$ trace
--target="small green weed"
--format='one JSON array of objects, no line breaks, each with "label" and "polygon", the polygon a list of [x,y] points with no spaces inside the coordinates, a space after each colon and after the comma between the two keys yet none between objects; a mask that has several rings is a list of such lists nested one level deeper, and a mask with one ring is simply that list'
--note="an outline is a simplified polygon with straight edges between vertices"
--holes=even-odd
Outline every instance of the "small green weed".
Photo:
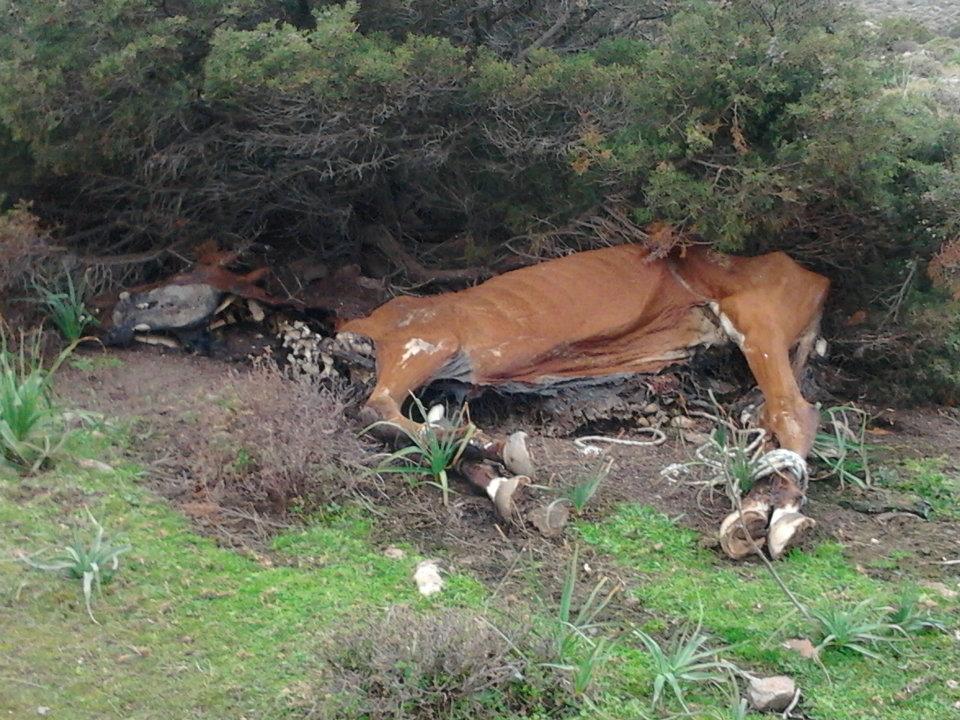
[{"label": "small green weed", "polygon": [[58,368],[74,349],[75,342],[62,351],[49,369],[43,369],[38,337],[31,343],[22,335],[17,351],[9,350],[6,336],[0,333],[0,464],[33,473],[45,465],[62,446],[68,436],[62,426],[60,414],[50,398],[50,382]]},{"label": "small green weed", "polygon": [[102,584],[109,581],[119,568],[119,556],[130,549],[130,545],[114,546],[106,543],[104,539],[105,532],[103,527],[88,510],[88,516],[96,531],[91,541],[85,542],[78,535],[72,544],[62,547],[59,555],[47,562],[40,562],[28,557],[21,558],[28,566],[45,571],[65,571],[69,577],[81,580],[87,613],[93,622],[98,623],[92,612],[93,591],[100,592]]},{"label": "small green weed", "polygon": [[851,607],[832,605],[820,609],[810,608],[809,612],[815,623],[821,638],[816,648],[819,653],[829,648],[851,651],[875,660],[883,660],[876,650],[877,643],[890,643],[894,640],[892,633],[900,629],[889,620],[879,618],[873,598],[868,598]]},{"label": "small green weed", "polygon": [[604,594],[609,582],[608,578],[602,578],[594,587],[575,615],[573,611],[573,599],[578,571],[579,548],[575,546],[571,559],[569,568],[565,576],[559,604],[553,637],[555,653],[561,660],[569,656],[577,648],[580,639],[588,638],[599,626],[597,619],[619,590],[619,586],[614,586]]},{"label": "small green weed", "polygon": [[709,637],[703,633],[699,624],[691,631],[683,630],[672,638],[665,649],[651,636],[638,628],[633,630],[634,636],[640,640],[645,647],[652,661],[655,675],[654,679],[652,705],[657,708],[665,699],[664,692],[668,687],[685,711],[690,713],[685,698],[686,686],[691,684],[708,683],[719,685],[725,679],[720,671],[730,671],[734,667],[728,662],[717,658],[722,649],[713,649],[708,646]]},{"label": "small green weed", "polygon": [[71,276],[66,274],[66,287],[59,289],[36,283],[33,288],[39,296],[37,302],[44,306],[48,317],[66,341],[72,343],[81,339],[88,328],[94,326],[97,322],[87,309],[85,304],[86,286],[82,282],[79,287],[74,283]]},{"label": "small green weed", "polygon": [[869,417],[862,409],[852,406],[837,406],[826,409],[822,414],[822,425],[827,428],[827,432],[821,432],[816,435],[812,451],[815,458],[827,467],[830,475],[834,475],[840,480],[841,486],[849,482],[862,489],[870,488],[873,483],[868,455],[871,448],[866,442],[866,433]]},{"label": "small green weed", "polygon": [[596,493],[601,483],[609,474],[613,460],[608,460],[606,464],[587,474],[581,481],[563,489],[561,498],[569,501],[576,512],[581,513]]},{"label": "small green weed", "polygon": [[617,585],[605,593],[609,580],[603,577],[593,588],[575,614],[573,608],[573,599],[578,571],[579,548],[575,547],[572,556],[570,566],[565,576],[556,618],[550,625],[550,645],[557,662],[545,663],[545,666],[566,673],[570,680],[573,694],[578,697],[584,696],[593,684],[599,670],[614,652],[614,644],[608,637],[597,637],[597,632],[601,626],[596,620],[620,589]]},{"label": "small green weed", "polygon": [[890,613],[887,620],[890,624],[905,634],[910,635],[917,634],[931,630],[941,632],[947,632],[947,627],[943,622],[919,608],[919,593],[912,588],[903,591],[899,598],[896,606]]},{"label": "small green weed", "polygon": [[[388,455],[385,463],[374,469],[375,474],[392,473],[420,476],[427,475],[433,479],[427,482],[441,489],[445,507],[449,501],[449,483],[447,471],[457,463],[476,431],[464,406],[454,416],[447,427],[425,421],[419,433],[413,433],[394,423],[382,421],[365,428],[365,432],[378,425],[385,425],[396,428],[413,443]],[[428,419],[428,411],[419,399],[414,397],[414,402],[424,420]]]}]

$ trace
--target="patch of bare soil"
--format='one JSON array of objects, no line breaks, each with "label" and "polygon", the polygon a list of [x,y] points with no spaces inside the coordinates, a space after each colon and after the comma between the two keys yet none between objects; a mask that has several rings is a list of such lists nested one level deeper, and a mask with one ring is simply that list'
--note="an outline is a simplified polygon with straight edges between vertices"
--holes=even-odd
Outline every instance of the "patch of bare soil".
[{"label": "patch of bare soil", "polygon": [[[214,493],[191,473],[190,453],[197,453],[197,435],[214,432],[221,416],[236,412],[230,405],[231,373],[251,373],[250,369],[177,352],[139,349],[111,352],[122,364],[101,364],[95,370],[64,369],[58,385],[61,395],[70,405],[137,422],[137,459],[156,472],[149,473],[155,489],[178,505],[202,530],[237,544],[249,541],[260,547],[264,536],[296,519],[269,502],[253,503],[249,494]],[[499,522],[488,499],[473,494],[465,483],[455,483],[451,505],[444,509],[438,492],[427,486],[414,487],[401,476],[388,476],[384,483],[368,483],[350,488],[377,518],[377,537],[385,545],[402,539],[508,592],[513,574],[522,572],[529,562],[562,574],[569,538],[545,539],[532,528],[507,527]],[[911,553],[911,571],[941,576],[943,567],[933,563],[944,557],[956,557],[960,548],[960,523],[925,519],[909,513],[882,509],[884,501],[894,506],[905,501],[876,490],[862,497],[856,489],[813,483],[807,512],[819,522],[811,543],[828,538],[840,541],[853,561],[864,566],[866,572],[897,574],[897,564],[877,563],[899,550]],[[691,484],[666,480],[659,473],[667,464],[688,460],[693,447],[675,435],[663,445],[645,447],[605,446],[603,458],[613,460],[612,470],[583,514],[586,520],[601,521],[621,502],[637,502],[655,507],[681,524],[699,531],[709,545],[729,507],[722,492],[707,495]],[[900,457],[919,457],[957,453],[960,448],[960,423],[934,410],[884,411],[872,440],[883,447],[882,454]],[[531,448],[541,472],[531,493],[539,504],[555,498],[554,490],[577,482],[599,469],[601,459],[582,455],[570,440],[538,435],[536,426],[529,426]],[[339,431],[353,433],[360,427],[344,421]],[[881,508],[876,512],[862,504],[849,502],[861,499]]]}]

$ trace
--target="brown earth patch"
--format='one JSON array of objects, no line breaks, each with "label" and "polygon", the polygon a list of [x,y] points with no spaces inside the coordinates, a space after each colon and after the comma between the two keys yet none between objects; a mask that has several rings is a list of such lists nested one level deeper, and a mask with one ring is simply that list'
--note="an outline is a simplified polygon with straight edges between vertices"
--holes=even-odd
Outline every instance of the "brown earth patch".
[{"label": "brown earth patch", "polygon": [[[297,519],[284,508],[251,504],[249,494],[236,497],[199,492],[189,469],[198,434],[207,433],[220,416],[231,413],[231,373],[248,374],[248,368],[175,352],[140,348],[109,353],[123,364],[89,370],[64,368],[58,386],[61,395],[70,405],[134,422],[136,459],[150,469],[151,487],[177,505],[201,530],[236,545],[251,544],[262,551],[264,538]],[[510,579],[533,565],[562,575],[569,552],[569,535],[548,541],[531,528],[508,528],[499,523],[489,501],[470,492],[466,483],[454,482],[457,493],[445,509],[437,491],[425,485],[415,487],[398,475],[381,480],[350,484],[350,490],[377,519],[375,539],[385,545],[402,539],[510,593],[515,584]],[[870,514],[842,507],[840,503],[862,494],[851,487],[841,490],[831,483],[812,483],[807,513],[819,520],[812,544],[827,538],[841,542],[851,560],[873,574],[896,576],[908,569],[914,574],[943,577],[942,559],[957,556],[960,549],[960,523],[905,514]],[[659,474],[663,466],[688,459],[693,448],[676,437],[657,447],[606,446],[603,457],[613,460],[612,470],[581,517],[598,523],[623,501],[651,505],[686,527],[699,531],[709,545],[729,505],[722,493],[702,494],[690,483],[669,481]],[[877,460],[951,454],[960,450],[960,424],[953,416],[935,409],[907,410],[874,409],[880,419],[871,440],[880,446]],[[570,440],[538,436],[530,426],[532,450],[542,471],[532,493],[541,504],[555,497],[552,490],[572,483],[597,468],[601,460],[582,456]],[[360,426],[345,420],[341,430],[355,434]],[[85,356],[102,357],[102,352],[84,351]],[[874,499],[885,490],[869,492]],[[583,560],[591,562],[589,550]]]}]

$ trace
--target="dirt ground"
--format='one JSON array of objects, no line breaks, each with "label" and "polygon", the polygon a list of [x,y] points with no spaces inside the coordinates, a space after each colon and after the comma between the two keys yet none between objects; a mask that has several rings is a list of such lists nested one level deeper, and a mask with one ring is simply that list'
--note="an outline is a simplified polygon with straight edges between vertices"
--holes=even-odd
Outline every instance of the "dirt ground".
[{"label": "dirt ground", "polygon": [[[72,406],[133,422],[137,460],[149,469],[178,467],[178,456],[187,450],[199,409],[217,404],[228,372],[249,372],[246,366],[156,349],[81,352],[80,361],[63,370],[57,387]],[[569,535],[547,540],[534,532],[501,527],[487,499],[471,494],[463,483],[448,508],[444,509],[434,488],[413,486],[395,475],[377,493],[364,499],[378,518],[383,541],[403,539],[490,583],[506,583],[521,554],[544,561],[560,550],[565,556]],[[610,458],[613,467],[582,516],[589,521],[601,520],[622,501],[652,506],[676,521],[699,532],[704,546],[713,546],[716,529],[729,508],[723,492],[703,493],[694,484],[667,480],[659,472],[668,464],[688,460],[693,447],[676,436],[656,447],[607,446],[601,457],[584,457],[569,439],[538,436],[536,427],[529,427],[531,448],[541,471],[536,484],[552,488],[571,483]],[[806,512],[819,522],[808,544],[830,539],[841,542],[849,558],[869,574],[897,575],[897,564],[884,560],[899,555],[910,558],[912,572],[936,577],[943,574],[938,561],[956,556],[960,547],[960,522],[944,519],[926,519],[905,510],[917,499],[880,486],[867,492],[829,482],[812,483]],[[872,408],[875,417],[869,441],[878,447],[872,455],[877,466],[900,463],[904,458],[960,457],[960,424],[955,416],[939,409],[903,410]],[[182,471],[146,473],[154,488],[193,518],[204,533],[225,537],[195,494],[194,479]],[[261,535],[291,519],[279,519],[266,512],[251,520]],[[533,492],[543,503],[553,495],[542,490]]]}]

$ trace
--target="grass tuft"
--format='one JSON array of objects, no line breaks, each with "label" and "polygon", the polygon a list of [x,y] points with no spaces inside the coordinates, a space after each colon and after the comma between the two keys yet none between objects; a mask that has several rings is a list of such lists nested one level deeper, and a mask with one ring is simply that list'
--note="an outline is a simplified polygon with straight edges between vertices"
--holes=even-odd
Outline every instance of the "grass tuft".
[{"label": "grass tuft", "polygon": [[823,413],[823,425],[827,430],[816,435],[812,451],[815,458],[827,467],[830,475],[835,476],[840,480],[841,486],[848,482],[862,489],[869,489],[873,483],[869,460],[870,447],[866,442],[866,433],[869,417],[862,409],[852,406],[838,406],[826,409]]},{"label": "grass tuft", "polygon": [[888,620],[877,618],[876,601],[868,597],[855,605],[847,607],[832,605],[817,609],[812,607],[809,611],[821,636],[816,649],[820,653],[829,648],[851,651],[871,659],[882,661],[882,657],[876,651],[876,646],[881,643],[889,644],[894,640],[893,632],[901,630]]},{"label": "grass tuft", "polygon": [[553,653],[557,660],[547,666],[567,673],[575,696],[580,697],[585,695],[594,682],[599,669],[612,656],[614,645],[608,638],[596,636],[601,626],[597,619],[620,589],[617,585],[607,590],[609,578],[601,578],[575,613],[573,607],[574,593],[578,571],[579,548],[575,546],[564,582],[555,620],[552,624],[551,643]]},{"label": "grass tuft", "polygon": [[88,516],[95,529],[93,539],[87,542],[77,536],[73,543],[60,548],[60,553],[49,561],[43,563],[25,556],[20,559],[32,568],[46,571],[65,572],[69,577],[81,580],[85,604],[88,615],[93,622],[99,624],[92,612],[93,592],[100,592],[103,583],[108,582],[119,568],[119,556],[130,549],[129,545],[110,545],[104,540],[105,531],[102,525],[87,511]]},{"label": "grass tuft", "polygon": [[919,593],[913,588],[902,591],[897,603],[888,616],[887,621],[901,632],[908,635],[917,634],[929,631],[948,632],[945,623],[919,608]]},{"label": "grass tuft", "polygon": [[581,481],[563,489],[561,497],[569,502],[577,513],[581,513],[596,493],[601,483],[608,477],[613,461],[608,459],[607,463],[588,473]]},{"label": "grass tuft", "polygon": [[689,713],[685,697],[688,687],[693,684],[711,683],[718,686],[725,680],[722,671],[730,671],[733,667],[729,662],[717,658],[722,649],[713,649],[708,646],[709,638],[698,625],[692,630],[682,630],[670,639],[666,647],[657,642],[653,637],[638,628],[633,630],[633,635],[642,642],[650,657],[654,670],[652,705],[657,708],[665,699],[665,690],[669,688],[684,710]]},{"label": "grass tuft", "polygon": [[31,343],[21,335],[18,350],[10,350],[5,334],[0,333],[0,464],[30,473],[35,473],[47,464],[67,439],[68,435],[63,428],[59,411],[51,400],[50,386],[52,378],[63,361],[70,355],[76,344],[72,344],[62,351],[49,369],[43,367],[39,335]]},{"label": "grass tuft", "polygon": [[364,433],[377,426],[387,426],[395,428],[408,438],[412,444],[388,455],[385,462],[372,471],[378,474],[390,473],[432,477],[428,484],[438,487],[442,493],[444,506],[448,506],[450,489],[447,471],[456,465],[476,431],[476,427],[470,421],[466,405],[457,411],[449,424],[440,425],[427,421],[428,411],[420,400],[414,396],[414,402],[424,421],[421,431],[415,434],[392,422],[380,421],[366,428]]},{"label": "grass tuft", "polygon": [[33,287],[38,296],[37,302],[43,306],[49,319],[67,342],[74,343],[83,338],[87,330],[98,323],[86,307],[85,301],[86,289],[85,284],[81,283],[80,288],[75,284],[71,276],[66,274],[66,287],[58,289],[45,285],[35,283]]}]

